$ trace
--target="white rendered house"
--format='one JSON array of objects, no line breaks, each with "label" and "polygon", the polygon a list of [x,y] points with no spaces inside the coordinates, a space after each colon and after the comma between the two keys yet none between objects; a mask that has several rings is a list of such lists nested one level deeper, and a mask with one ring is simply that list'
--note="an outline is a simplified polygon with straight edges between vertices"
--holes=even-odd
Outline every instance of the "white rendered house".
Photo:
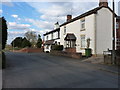
[{"label": "white rendered house", "polygon": [[60,30],[58,22],[56,23],[55,24],[54,30],[50,31],[51,32],[47,32],[43,35],[44,37],[44,42],[45,40],[44,47],[44,52],[50,52],[51,50],[51,46],[55,44],[60,45]]},{"label": "white rendered house", "polygon": [[73,48],[75,49],[77,53],[82,53],[84,56],[85,52],[85,49],[87,45],[86,42],[87,38],[90,38],[90,47],[92,50],[92,54],[96,55],[100,55],[104,53],[102,52],[108,50],[112,50],[112,33],[113,29],[112,25],[113,21],[112,19],[113,15],[113,11],[109,8],[107,0],[105,1],[107,2],[101,2],[99,3],[99,7],[97,7],[72,19],[72,17],[71,15],[67,15],[67,21],[61,25],[60,26],[60,40],[59,38],[60,45],[63,45],[65,51],[65,48]]}]

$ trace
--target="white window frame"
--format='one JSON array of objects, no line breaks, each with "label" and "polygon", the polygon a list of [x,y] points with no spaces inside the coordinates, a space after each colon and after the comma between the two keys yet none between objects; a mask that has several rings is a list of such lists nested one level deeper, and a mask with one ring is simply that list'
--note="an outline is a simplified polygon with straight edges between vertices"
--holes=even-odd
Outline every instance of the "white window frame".
[{"label": "white window frame", "polygon": [[48,34],[46,37],[46,40],[48,40]]},{"label": "white window frame", "polygon": [[85,29],[85,18],[83,19],[81,19],[81,29]]},{"label": "white window frame", "polygon": [[64,36],[66,33],[66,26],[64,26]]},{"label": "white window frame", "polygon": [[116,25],[116,29],[119,29],[119,22],[117,22]]},{"label": "white window frame", "polygon": [[85,48],[86,47],[85,43],[86,45],[85,40],[85,35],[82,35],[80,36],[81,40],[81,48]]}]

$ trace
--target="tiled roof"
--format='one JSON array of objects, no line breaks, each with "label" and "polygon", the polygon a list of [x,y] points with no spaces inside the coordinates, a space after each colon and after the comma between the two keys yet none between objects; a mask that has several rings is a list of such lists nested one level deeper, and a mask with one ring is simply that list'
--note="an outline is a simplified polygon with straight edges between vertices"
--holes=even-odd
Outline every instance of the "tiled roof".
[{"label": "tiled roof", "polygon": [[54,44],[54,40],[49,40],[44,43],[46,45],[50,45]]},{"label": "tiled roof", "polygon": [[72,33],[68,33],[65,38],[65,40],[76,40],[76,38],[74,34]]},{"label": "tiled roof", "polygon": [[49,32],[46,32],[44,35],[43,33],[44,36],[49,34],[60,30],[60,28],[58,28]]}]

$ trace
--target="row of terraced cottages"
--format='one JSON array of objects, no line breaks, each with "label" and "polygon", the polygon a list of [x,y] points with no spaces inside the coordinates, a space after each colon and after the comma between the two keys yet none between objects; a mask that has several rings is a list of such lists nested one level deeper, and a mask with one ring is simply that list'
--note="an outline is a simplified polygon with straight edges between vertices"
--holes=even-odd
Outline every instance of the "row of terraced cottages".
[{"label": "row of terraced cottages", "polygon": [[[56,44],[65,46],[64,47],[64,51],[66,48],[70,48],[77,53],[82,53],[84,56],[85,52],[85,49],[87,45],[86,39],[87,40],[89,37],[90,41],[90,47],[92,50],[92,54],[95,55],[100,55],[104,53],[102,52],[108,50],[112,50],[112,40],[113,26],[112,28],[113,20],[113,13],[112,9],[108,6],[108,4],[107,0],[105,1],[107,2],[103,2],[100,0],[99,5],[99,6],[89,11],[78,16],[74,18],[72,18],[72,15],[67,15],[67,19],[66,22],[60,25],[59,25],[58,21],[55,25],[55,29],[51,31],[44,34],[44,42],[45,40],[44,46],[44,50],[45,52],[48,51],[50,52],[51,48],[51,45]],[[117,17],[117,21],[119,21],[117,15],[115,13],[115,22]],[[117,33],[117,40],[120,40],[119,37]],[[117,23],[118,28],[120,27],[119,23]],[[120,35],[120,33],[119,31],[119,35]],[[117,48],[119,48],[118,45]],[[119,30],[120,31],[120,28]]]}]

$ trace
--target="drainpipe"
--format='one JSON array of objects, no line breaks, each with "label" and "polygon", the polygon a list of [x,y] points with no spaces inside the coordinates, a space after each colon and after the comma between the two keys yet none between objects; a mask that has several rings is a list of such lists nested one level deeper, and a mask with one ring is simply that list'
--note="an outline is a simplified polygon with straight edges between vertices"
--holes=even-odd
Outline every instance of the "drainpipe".
[{"label": "drainpipe", "polygon": [[97,36],[96,28],[97,30],[97,24],[96,20],[97,22],[96,18],[96,14],[98,13],[95,13],[94,16],[94,44],[95,56],[97,56],[96,48],[97,40],[96,42],[97,38],[96,36]]},{"label": "drainpipe", "polygon": [[113,37],[112,46],[113,44],[112,49],[112,62],[114,65],[115,59],[115,13],[114,15],[115,11],[114,0],[113,1]]}]

